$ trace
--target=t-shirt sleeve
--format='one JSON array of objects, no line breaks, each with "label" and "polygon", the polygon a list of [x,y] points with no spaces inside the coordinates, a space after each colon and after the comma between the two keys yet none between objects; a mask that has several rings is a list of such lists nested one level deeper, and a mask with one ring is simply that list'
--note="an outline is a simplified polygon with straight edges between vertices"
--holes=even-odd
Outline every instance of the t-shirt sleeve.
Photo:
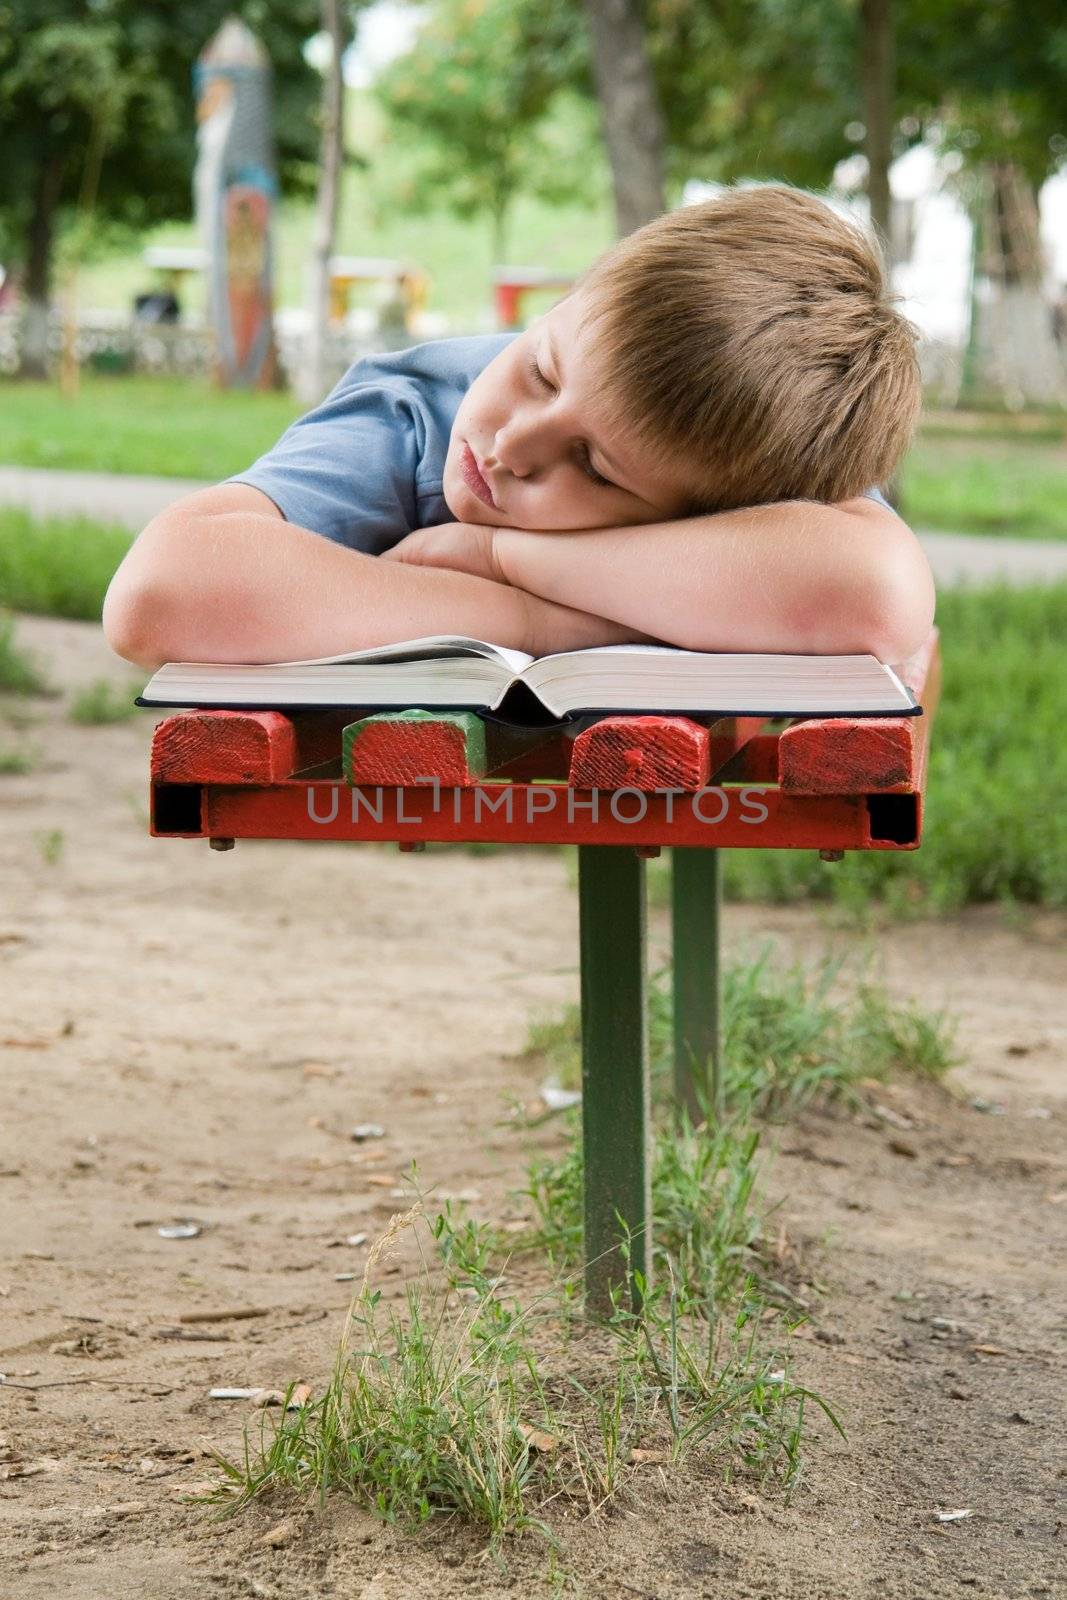
[{"label": "t-shirt sleeve", "polygon": [[290,426],[274,446],[248,468],[225,481],[251,484],[269,496],[287,520],[350,548],[379,555],[417,527],[416,476],[423,449],[425,424],[409,378],[388,371],[389,356],[357,360],[322,403]]},{"label": "t-shirt sleeve", "polygon": [[862,497],[870,498],[887,509],[894,510],[879,488],[874,486],[865,491]]}]

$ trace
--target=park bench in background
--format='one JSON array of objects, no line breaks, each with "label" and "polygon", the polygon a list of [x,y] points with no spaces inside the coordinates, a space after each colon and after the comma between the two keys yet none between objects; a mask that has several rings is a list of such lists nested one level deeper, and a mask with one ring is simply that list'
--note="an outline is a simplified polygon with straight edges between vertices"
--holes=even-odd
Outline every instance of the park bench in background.
[{"label": "park bench in background", "polygon": [[586,1289],[588,1308],[601,1313],[628,1278],[620,1245],[620,1217],[631,1234],[629,1269],[649,1276],[651,1239],[644,859],[671,846],[675,1093],[694,1120],[717,1103],[720,1059],[720,849],[727,848],[815,849],[832,861],[848,850],[905,850],[919,846],[928,748],[939,685],[938,630],[899,671],[925,710],[921,717],[711,721],[686,715],[588,717],[566,725],[530,727],[465,713],[417,710],[359,713],[358,708],[291,712],[204,710],[168,715],[156,728],[152,744],[150,830],[155,837],[208,838],[213,848],[228,849],[237,838],[394,842],[414,852],[430,841],[578,845],[579,866]]}]

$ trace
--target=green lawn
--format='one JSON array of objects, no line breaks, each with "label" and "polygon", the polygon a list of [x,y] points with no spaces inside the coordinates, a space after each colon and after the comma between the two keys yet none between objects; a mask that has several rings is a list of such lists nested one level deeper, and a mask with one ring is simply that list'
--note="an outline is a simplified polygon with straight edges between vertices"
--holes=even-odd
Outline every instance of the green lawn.
[{"label": "green lawn", "polygon": [[1011,436],[998,432],[954,436],[934,426],[921,435],[910,453],[903,474],[902,514],[913,527],[981,534],[1047,539],[1067,539],[1067,445],[1062,430],[1051,437]]},{"label": "green lawn", "polygon": [[85,375],[77,399],[65,399],[54,384],[0,382],[0,462],[29,466],[180,477],[218,481],[244,468],[276,441],[300,408],[286,393],[223,393],[206,382],[176,378],[139,377],[131,379]]}]

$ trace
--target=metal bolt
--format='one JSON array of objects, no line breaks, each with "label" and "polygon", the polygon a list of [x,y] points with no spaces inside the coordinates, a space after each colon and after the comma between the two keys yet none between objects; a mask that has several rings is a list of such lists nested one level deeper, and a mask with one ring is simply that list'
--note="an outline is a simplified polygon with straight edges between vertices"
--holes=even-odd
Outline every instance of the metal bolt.
[{"label": "metal bolt", "polygon": [[405,842],[398,842],[398,850],[405,853],[421,852],[425,850],[426,846],[425,841],[407,841]]},{"label": "metal bolt", "polygon": [[843,849],[820,849],[819,852],[820,859],[827,862],[838,862],[844,859],[845,853]]},{"label": "metal bolt", "polygon": [[231,837],[210,837],[209,842],[210,849],[223,851],[233,849],[235,844],[235,839]]}]

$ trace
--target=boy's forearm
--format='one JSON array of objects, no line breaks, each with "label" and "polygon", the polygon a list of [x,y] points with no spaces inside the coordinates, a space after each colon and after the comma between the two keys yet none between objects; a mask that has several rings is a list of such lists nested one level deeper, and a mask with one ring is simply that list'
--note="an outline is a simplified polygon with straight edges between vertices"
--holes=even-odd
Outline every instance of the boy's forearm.
[{"label": "boy's forearm", "polygon": [[588,606],[673,644],[695,650],[801,653],[872,653],[884,660],[901,661],[924,641],[933,618],[934,588],[921,547],[897,516],[871,500],[855,500],[840,506],[793,502],[665,523],[564,533],[498,529],[493,539],[497,565],[507,581],[563,604]]},{"label": "boy's forearm", "polygon": [[348,549],[275,516],[242,511],[147,527],[111,583],[102,618],[111,647],[149,671],[170,660],[254,663],[325,656],[431,634],[453,633],[478,637],[534,654],[626,640],[633,633],[620,624],[485,578],[454,571],[406,566]]}]

